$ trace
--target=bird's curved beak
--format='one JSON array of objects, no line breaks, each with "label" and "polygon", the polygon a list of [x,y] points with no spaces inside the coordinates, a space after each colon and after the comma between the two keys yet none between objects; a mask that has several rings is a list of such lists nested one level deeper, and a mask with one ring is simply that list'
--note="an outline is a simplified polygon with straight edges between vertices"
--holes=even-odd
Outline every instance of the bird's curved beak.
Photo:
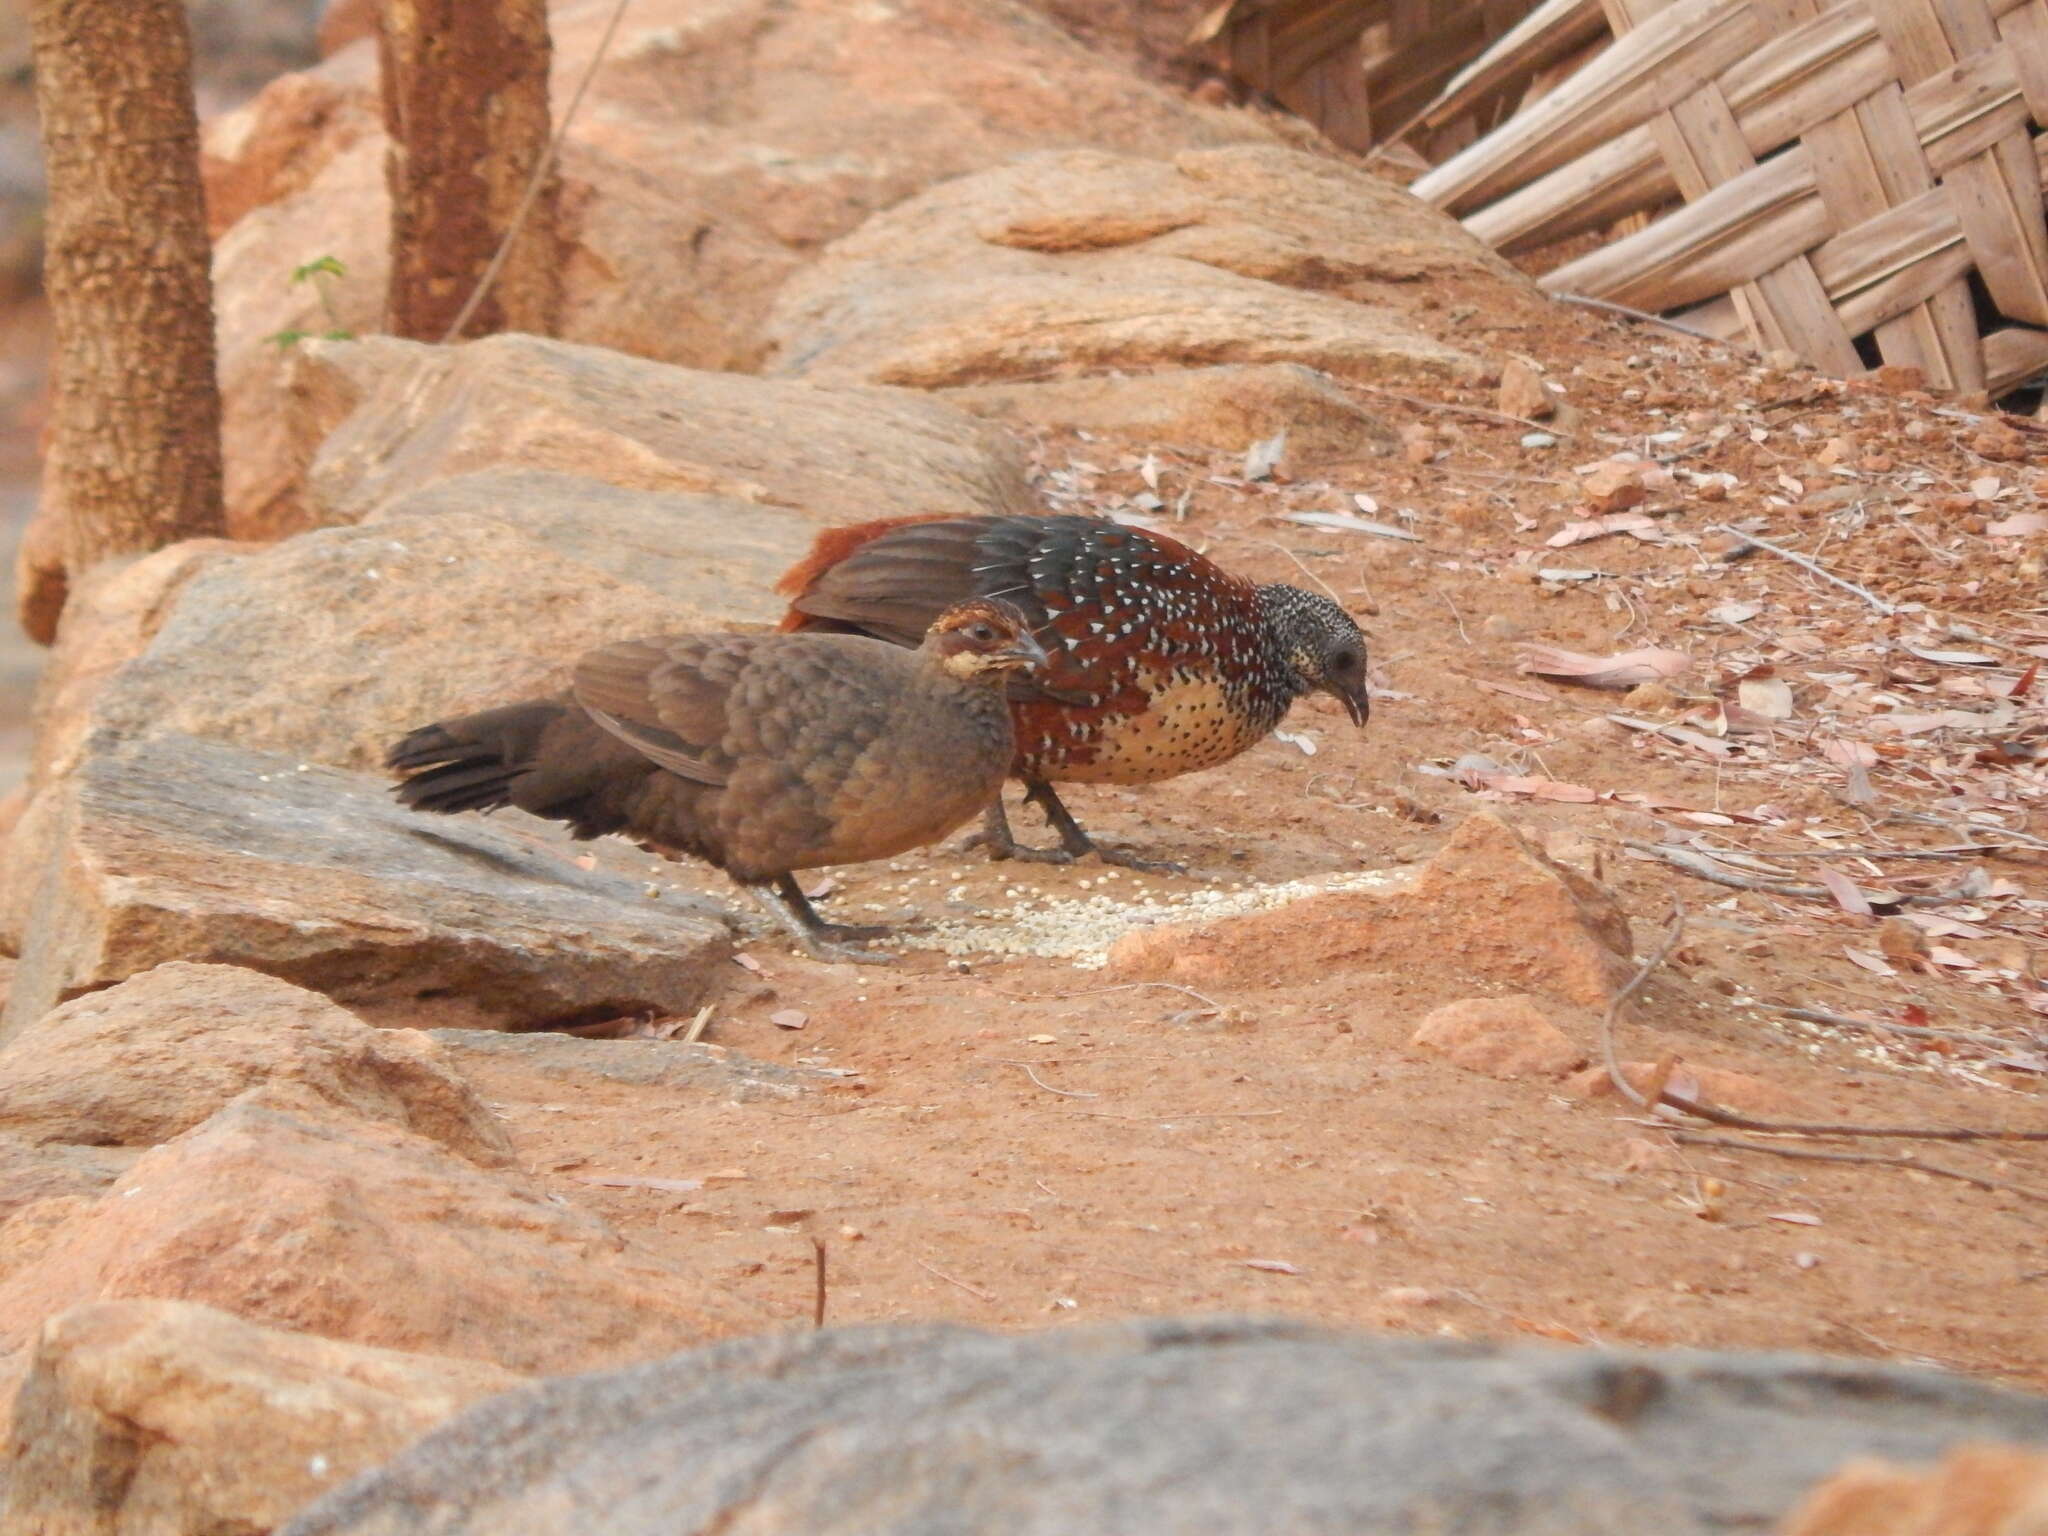
[{"label": "bird's curved beak", "polygon": [[1354,690],[1333,684],[1324,690],[1341,703],[1355,726],[1362,727],[1366,724],[1370,714],[1370,696],[1365,684],[1362,680]]},{"label": "bird's curved beak", "polygon": [[1030,633],[1019,633],[1013,643],[994,653],[997,659],[1024,669],[1035,670],[1047,665],[1049,658],[1042,645]]}]

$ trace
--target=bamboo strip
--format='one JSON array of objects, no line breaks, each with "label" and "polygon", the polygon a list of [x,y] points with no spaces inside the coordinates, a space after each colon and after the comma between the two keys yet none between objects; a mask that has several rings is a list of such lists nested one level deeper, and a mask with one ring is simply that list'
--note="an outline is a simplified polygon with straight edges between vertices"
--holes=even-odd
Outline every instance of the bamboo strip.
[{"label": "bamboo strip", "polygon": [[[2048,324],[2048,217],[2024,137],[2008,137],[1949,169],[1944,178],[1981,277],[2002,312],[2036,324]],[[1999,47],[1998,29],[1985,0],[1871,0],[1872,11],[1903,82],[1910,86],[1955,69],[1960,59]]]},{"label": "bamboo strip", "polygon": [[1593,63],[1493,133],[1417,180],[1410,190],[1427,202],[1457,212],[1488,201],[1526,179],[1565,163],[1693,93],[1755,47],[1762,35],[1751,7],[1740,0],[1678,0],[1620,38]]},{"label": "bamboo strip", "polygon": [[1598,0],[1545,0],[1458,72],[1423,113],[1417,127],[1436,129],[1471,109],[1492,92],[1507,89],[1516,78],[1537,73],[1604,34],[1605,20]]}]

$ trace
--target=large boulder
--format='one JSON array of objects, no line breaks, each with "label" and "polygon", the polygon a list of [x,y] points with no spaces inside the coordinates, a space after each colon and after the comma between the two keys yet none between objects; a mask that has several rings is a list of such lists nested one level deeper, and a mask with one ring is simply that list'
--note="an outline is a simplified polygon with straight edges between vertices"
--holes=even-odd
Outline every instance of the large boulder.
[{"label": "large boulder", "polygon": [[[647,883],[645,856],[638,856],[639,877],[579,866],[565,843],[535,834],[531,818],[426,818],[398,807],[379,780],[168,732],[133,741],[96,736],[77,767],[51,791],[32,857],[13,849],[17,872],[36,883],[25,918],[21,961],[0,1027],[2,1041],[65,999],[176,960],[209,961],[259,970],[326,994],[374,1018],[517,1027],[693,1008],[713,984],[713,968],[730,952],[727,932],[708,903]],[[614,868],[635,863],[622,844],[607,847]]]},{"label": "large boulder", "polygon": [[1306,977],[1350,971],[1455,970],[1462,981],[1480,981],[1587,1009],[1602,1009],[1633,968],[1631,926],[1611,891],[1550,858],[1497,816],[1482,811],[1467,817],[1438,852],[1409,879],[1376,888],[1328,890],[1273,908],[1202,923],[1164,924],[1132,930],[1116,941],[1109,953],[1111,969],[1125,978],[1269,987],[1276,977]]},{"label": "large boulder", "polygon": [[0,1130],[0,1225],[22,1207],[44,1200],[94,1195],[118,1178],[133,1157],[127,1152],[98,1146],[39,1142]]},{"label": "large boulder", "polygon": [[763,1323],[744,1306],[639,1253],[597,1216],[542,1193],[514,1174],[481,1169],[436,1144],[390,1126],[276,1107],[256,1088],[183,1136],[148,1151],[98,1201],[47,1201],[18,1213],[0,1235],[0,1353],[29,1343],[42,1319],[89,1301],[146,1298],[201,1302],[262,1323],[395,1349],[423,1350],[530,1372],[559,1372],[639,1359]]},{"label": "large boulder", "polygon": [[[853,6],[837,0],[636,0],[596,74],[562,151],[559,231],[564,250],[563,336],[701,368],[750,369],[761,359],[760,323],[781,284],[827,242],[923,188],[1037,148],[1097,144],[1142,155],[1273,139],[1274,131],[1252,114],[1209,110],[1095,53],[1017,0],[924,0]],[[234,530],[255,537],[293,525],[272,472],[283,428],[274,411],[286,348],[268,339],[284,332],[375,329],[388,276],[384,150],[372,48],[361,42],[301,76],[284,77],[241,111],[208,125],[204,160],[218,239],[215,269]],[[614,7],[607,1],[555,7],[553,80],[558,115],[585,72]],[[293,283],[293,270],[326,254],[343,260],[342,278]]]},{"label": "large boulder", "polygon": [[483,1362],[405,1353],[257,1326],[212,1308],[173,1301],[126,1301],[83,1305],[49,1320],[35,1339],[3,1456],[12,1472],[0,1501],[0,1536],[128,1536],[132,1533],[254,1533],[271,1531],[320,1493],[381,1462],[468,1404],[522,1384],[522,1376]]},{"label": "large boulder", "polygon": [[0,1052],[0,1130],[44,1142],[147,1147],[199,1125],[248,1088],[266,1084],[273,1100],[388,1123],[438,1142],[472,1161],[499,1167],[513,1161],[506,1133],[437,1043],[418,1031],[374,1029],[322,996],[254,971],[228,966],[173,962],[78,998],[29,1023]]},{"label": "large boulder", "polygon": [[783,287],[768,325],[774,374],[938,388],[1054,375],[1236,363],[1298,363],[1343,378],[1372,382],[1475,382],[1488,368],[1460,325],[1456,304],[1484,303],[1491,313],[1534,313],[1542,302],[1533,285],[1452,222],[1385,181],[1311,153],[1270,145],[1194,150],[1157,160],[1090,149],[1042,154],[939,186],[871,219]]},{"label": "large boulder", "polygon": [[553,1536],[601,1529],[614,1536],[743,1529],[761,1536],[922,1536],[997,1529],[1011,1536],[1457,1531],[1463,1536],[1657,1532],[1664,1536],[1765,1529],[1806,1489],[1852,1455],[1927,1457],[1962,1439],[2048,1440],[2048,1402],[1925,1371],[1799,1356],[1577,1350],[1348,1335],[1296,1324],[1219,1320],[1141,1322],[1011,1337],[929,1326],[752,1339],[614,1373],[542,1384],[481,1405],[296,1518],[280,1536]]},{"label": "large boulder", "polygon": [[294,364],[292,414],[304,423],[297,436],[321,444],[307,471],[307,516],[320,523],[357,522],[432,479],[495,467],[547,470],[640,490],[712,496],[751,507],[767,522],[786,511],[817,525],[923,511],[1004,511],[1030,504],[1021,454],[1009,439],[945,404],[902,389],[831,387],[669,366],[561,341],[509,333],[446,349],[384,338],[307,344]]}]

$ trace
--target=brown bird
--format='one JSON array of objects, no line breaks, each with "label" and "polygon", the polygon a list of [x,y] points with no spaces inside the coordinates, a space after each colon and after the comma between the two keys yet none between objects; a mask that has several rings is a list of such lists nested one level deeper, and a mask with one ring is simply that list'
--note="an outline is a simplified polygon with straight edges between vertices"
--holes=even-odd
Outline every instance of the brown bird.
[{"label": "brown bird", "polygon": [[991,857],[1063,862],[1088,853],[1130,867],[1175,869],[1097,846],[1058,798],[1053,782],[1146,784],[1222,763],[1267,737],[1302,694],[1329,692],[1361,727],[1369,714],[1365,639],[1349,614],[1327,597],[1285,584],[1254,585],[1165,535],[1084,516],[938,517],[883,520],[824,532],[777,586],[793,602],[780,627],[786,631],[861,634],[913,646],[933,614],[967,597],[995,597],[1017,606],[1051,655],[1044,669],[1009,686],[1019,752],[1012,769],[1062,840],[1059,850],[1023,848],[1013,838],[998,795],[979,834]]},{"label": "brown bird", "polygon": [[795,870],[886,858],[943,838],[997,796],[1016,749],[1003,684],[1047,660],[1019,612],[1002,602],[975,599],[938,611],[915,652],[855,635],[693,634],[624,642],[595,650],[578,661],[568,695],[524,702],[416,729],[391,748],[387,764],[407,776],[395,792],[411,809],[445,813],[513,806],[567,824],[580,840],[620,831],[666,857],[695,856],[729,873],[817,959],[887,960],[847,945],[889,930],[824,923],[790,874]]}]

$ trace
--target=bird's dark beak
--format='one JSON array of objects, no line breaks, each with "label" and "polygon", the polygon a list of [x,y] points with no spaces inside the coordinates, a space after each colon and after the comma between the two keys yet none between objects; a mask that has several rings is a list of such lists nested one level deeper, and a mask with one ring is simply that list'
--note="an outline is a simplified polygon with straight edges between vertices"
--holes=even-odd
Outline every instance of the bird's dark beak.
[{"label": "bird's dark beak", "polygon": [[1042,646],[1030,633],[1019,633],[1013,643],[994,653],[999,660],[1012,663],[1021,668],[1035,670],[1046,665],[1050,659]]},{"label": "bird's dark beak", "polygon": [[1367,722],[1370,712],[1370,699],[1366,684],[1361,680],[1354,689],[1335,685],[1330,686],[1325,690],[1343,705],[1354,726],[1363,727]]}]

